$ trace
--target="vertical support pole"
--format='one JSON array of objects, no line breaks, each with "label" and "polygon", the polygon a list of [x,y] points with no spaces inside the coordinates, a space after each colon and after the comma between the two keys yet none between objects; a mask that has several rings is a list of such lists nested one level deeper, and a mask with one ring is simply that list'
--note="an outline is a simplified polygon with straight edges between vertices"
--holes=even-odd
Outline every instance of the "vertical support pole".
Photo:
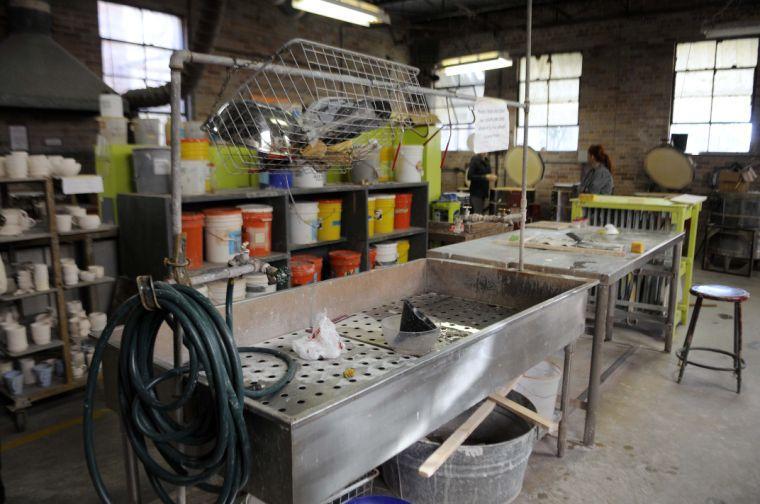
[{"label": "vertical support pole", "polygon": [[531,45],[532,33],[532,0],[527,0],[526,27],[526,67],[525,82],[523,138],[523,148],[521,182],[521,223],[519,233],[519,259],[518,263],[520,272],[524,270],[524,232],[526,224],[527,214],[527,189],[526,185],[528,146],[530,90]]},{"label": "vertical support pole", "polygon": [[597,286],[597,295],[595,309],[595,323],[592,348],[588,394],[588,401],[586,413],[584,435],[584,444],[587,446],[593,445],[595,436],[596,418],[596,410],[598,406],[600,393],[601,377],[602,344],[605,338],[607,315],[609,306],[610,284],[601,284]]},{"label": "vertical support pole", "polygon": [[611,283],[609,295],[609,305],[607,315],[605,333],[605,341],[611,341],[614,329],[615,311],[617,304],[618,289],[623,280]]},{"label": "vertical support pole", "polygon": [[[181,242],[182,225],[181,220],[182,206],[180,145],[181,115],[181,72],[183,64],[175,65],[173,60],[171,66],[171,175],[172,191],[171,206],[172,230],[175,246],[180,248],[180,250],[175,250],[175,256],[184,261],[184,257],[181,253]],[[173,364],[176,369],[182,366],[182,332],[179,327],[173,334]],[[177,503],[182,504],[186,503],[186,487],[177,487]],[[179,397],[182,391],[183,381],[181,375],[176,377],[175,392]],[[181,424],[183,420],[183,413],[180,407],[176,413],[176,421]],[[182,445],[177,448],[182,451]]]},{"label": "vertical support pole", "polygon": [[563,457],[566,449],[567,425],[569,411],[568,407],[571,369],[575,343],[573,342],[564,347],[564,357],[562,381],[561,388],[560,405],[561,417],[558,429],[557,453],[557,457]]},{"label": "vertical support pole", "polygon": [[127,487],[128,504],[141,504],[141,496],[139,478],[139,472],[136,458],[131,446],[127,435],[124,430],[122,422],[120,420],[120,428],[125,467]]},{"label": "vertical support pole", "polygon": [[[673,254],[671,272],[671,281],[668,299],[667,323],[664,329],[665,330],[664,339],[665,339],[664,350],[667,354],[671,352],[675,329],[676,329],[676,314],[678,311],[678,294],[680,283],[680,266],[683,242],[679,241],[673,248]],[[684,291],[683,296],[688,300],[688,291]]]}]

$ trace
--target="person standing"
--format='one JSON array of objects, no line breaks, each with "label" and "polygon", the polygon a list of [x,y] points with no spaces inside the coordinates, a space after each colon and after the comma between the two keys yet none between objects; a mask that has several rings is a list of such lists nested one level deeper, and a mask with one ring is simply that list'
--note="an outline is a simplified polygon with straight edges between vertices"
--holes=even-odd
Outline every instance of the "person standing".
[{"label": "person standing", "polygon": [[591,145],[588,149],[588,167],[582,176],[579,191],[581,193],[607,195],[612,194],[614,189],[614,182],[612,174],[613,165],[611,160],[605,151],[602,145]]},{"label": "person standing", "polygon": [[496,175],[492,173],[490,163],[486,153],[480,153],[473,156],[470,161],[468,172],[468,178],[470,182],[470,203],[473,213],[482,214],[485,208],[485,203],[488,197],[490,188],[490,182],[496,180]]}]

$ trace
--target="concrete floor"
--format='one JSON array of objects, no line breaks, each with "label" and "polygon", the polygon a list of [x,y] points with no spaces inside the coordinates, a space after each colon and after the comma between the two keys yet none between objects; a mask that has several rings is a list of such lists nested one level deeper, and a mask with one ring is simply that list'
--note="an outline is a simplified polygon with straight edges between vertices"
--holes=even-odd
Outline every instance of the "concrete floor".
[{"label": "concrete floor", "polygon": [[[515,503],[682,503],[727,504],[760,502],[760,425],[760,280],[698,272],[697,282],[725,283],[749,289],[754,296],[744,307],[744,356],[747,363],[742,394],[736,395],[734,375],[688,367],[682,385],[675,384],[676,356],[664,354],[658,341],[630,331],[616,329],[615,342],[604,345],[605,362],[610,363],[632,343],[638,349],[602,386],[602,401],[595,446],[589,449],[578,444],[583,428],[583,412],[577,411],[570,416],[570,447],[564,459],[553,457],[553,438],[537,444],[526,475],[523,491]],[[27,432],[17,434],[8,415],[0,415],[0,439],[2,443],[2,476],[10,503],[96,503],[82,455],[81,432],[81,392],[39,404],[30,411]],[[117,417],[102,409],[96,422],[99,459],[114,502],[126,502]],[[721,304],[703,309],[694,344],[731,347],[732,306]],[[573,387],[576,391],[586,386],[589,339],[585,337],[578,346],[573,375]],[[685,329],[679,327],[675,347],[681,346]],[[149,490],[144,489],[146,503],[154,499]]]}]

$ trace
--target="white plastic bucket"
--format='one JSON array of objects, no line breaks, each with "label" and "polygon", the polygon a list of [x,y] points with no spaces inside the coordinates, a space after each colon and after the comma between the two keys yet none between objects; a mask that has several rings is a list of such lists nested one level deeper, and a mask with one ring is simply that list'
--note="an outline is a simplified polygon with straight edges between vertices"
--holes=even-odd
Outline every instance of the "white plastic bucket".
[{"label": "white plastic bucket", "polygon": [[241,251],[242,239],[242,215],[238,209],[237,213],[228,213],[217,215],[207,213],[205,219],[205,242],[206,260],[210,262],[219,263],[225,263]]},{"label": "white plastic bucket", "polygon": [[143,118],[132,119],[130,126],[134,134],[136,144],[151,145],[160,145],[161,124],[159,119]]},{"label": "white plastic bucket", "polygon": [[[213,282],[208,285],[209,298],[213,305],[221,305],[226,303],[227,281],[221,281],[219,282]],[[234,284],[233,291],[233,301],[237,301],[245,299],[246,291],[246,283],[240,279],[237,279]]]},{"label": "white plastic bucket", "polygon": [[304,166],[295,171],[293,183],[293,187],[306,188],[318,188],[324,186],[326,178],[325,173],[317,171],[316,169],[310,166]]},{"label": "white plastic bucket", "polygon": [[200,160],[181,160],[181,186],[183,195],[196,195],[205,194],[206,190],[206,184],[209,174],[208,162]]},{"label": "white plastic bucket", "polygon": [[105,117],[123,117],[123,104],[121,96],[117,94],[110,93],[108,94],[101,94],[99,97],[99,106],[100,116]]},{"label": "white plastic bucket", "polygon": [[528,370],[520,379],[513,389],[527,397],[536,407],[537,413],[547,419],[553,419],[554,415],[556,400],[562,374],[561,369],[555,364],[549,361],[545,360]]},{"label": "white plastic bucket", "polygon": [[276,289],[276,285],[269,285],[268,276],[264,273],[254,273],[244,276],[246,291],[246,298],[252,298],[260,296],[273,291]]},{"label": "white plastic bucket", "polygon": [[376,266],[380,268],[390,266],[397,264],[398,256],[398,251],[397,242],[391,242],[389,243],[380,243],[375,246],[377,251]]},{"label": "white plastic bucket", "polygon": [[396,164],[396,181],[410,183],[422,181],[422,164],[424,147],[417,145],[401,145]]},{"label": "white plastic bucket", "polygon": [[105,139],[108,144],[112,144],[123,145],[128,143],[127,137],[128,121],[125,117],[98,117],[97,119],[99,126],[99,134]]},{"label": "white plastic bucket", "polygon": [[298,202],[289,206],[289,236],[291,244],[308,244],[317,242],[318,220],[318,202]]}]

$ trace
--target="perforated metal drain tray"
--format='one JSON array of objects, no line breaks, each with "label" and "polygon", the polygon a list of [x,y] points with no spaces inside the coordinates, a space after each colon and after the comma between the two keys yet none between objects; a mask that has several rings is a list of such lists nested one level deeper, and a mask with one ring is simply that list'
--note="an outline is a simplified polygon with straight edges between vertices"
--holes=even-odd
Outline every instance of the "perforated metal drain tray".
[{"label": "perforated metal drain tray", "polygon": [[[268,346],[290,351],[291,342],[305,333],[315,313],[324,310],[330,318],[336,320],[348,351],[336,360],[301,362],[295,378],[275,396],[256,401],[246,399],[246,412],[254,457],[249,491],[268,504],[316,504],[483,399],[489,393],[579,337],[584,331],[587,292],[597,282],[567,277],[498,269],[488,266],[426,258],[389,268],[292,289],[234,304],[234,333],[239,346]],[[400,310],[400,300],[410,298],[445,327],[433,352],[421,357],[400,356],[384,344],[379,321],[387,315]],[[283,364],[258,354],[242,355],[244,376],[248,381],[271,382],[284,372]],[[171,338],[167,333],[156,346],[157,362],[171,362]],[[343,374],[348,367],[355,368],[355,376],[346,379]]]}]

